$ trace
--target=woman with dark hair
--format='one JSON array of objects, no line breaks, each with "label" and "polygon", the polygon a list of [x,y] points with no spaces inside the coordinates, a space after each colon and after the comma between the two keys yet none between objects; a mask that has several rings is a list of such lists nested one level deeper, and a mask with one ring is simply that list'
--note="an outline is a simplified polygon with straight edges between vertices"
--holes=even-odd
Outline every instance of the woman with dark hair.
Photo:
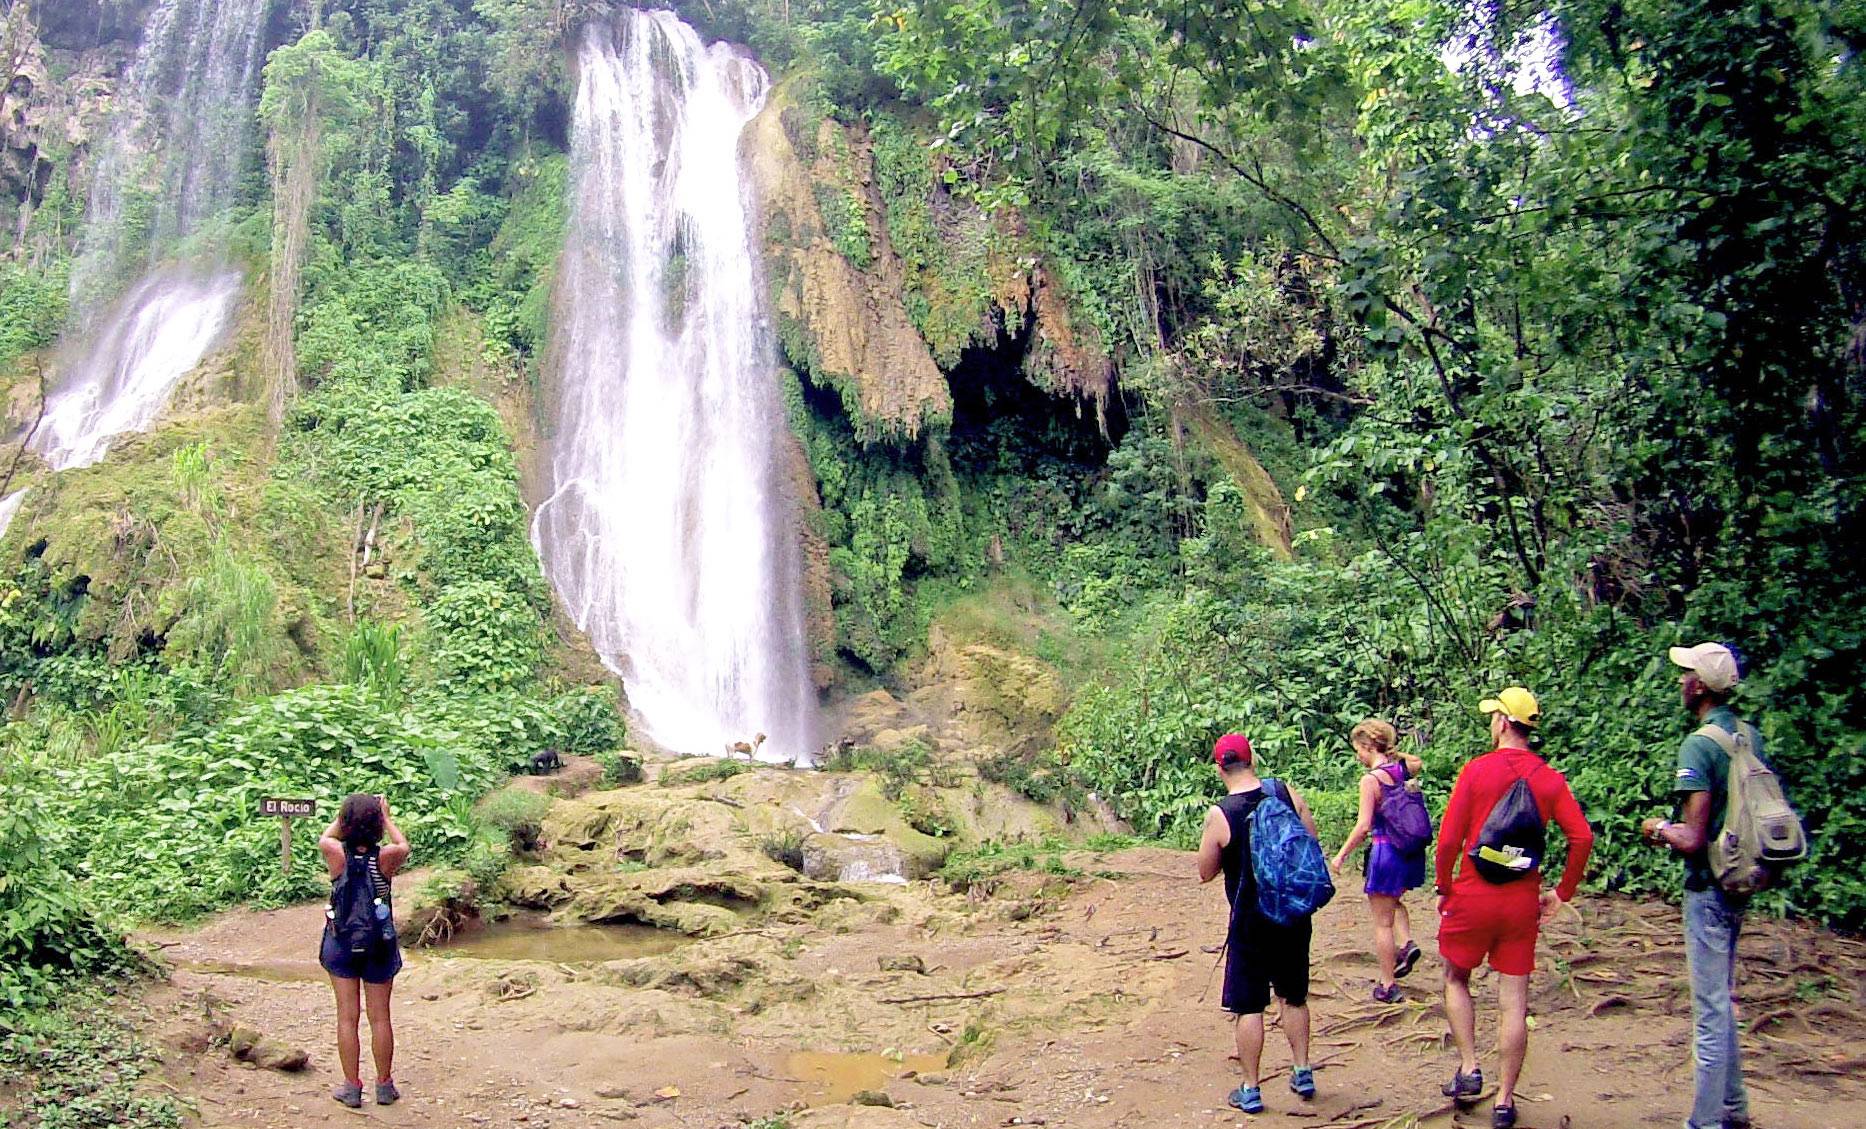
[{"label": "woman with dark hair", "polygon": [[[343,1082],[333,1092],[334,1099],[353,1109],[362,1106],[359,1029],[360,1013],[366,1003],[377,1075],[376,1103],[387,1106],[400,1098],[391,1074],[394,1045],[390,1006],[393,981],[402,966],[402,955],[393,931],[390,903],[390,880],[404,866],[411,852],[407,839],[391,817],[386,797],[358,793],[347,796],[336,819],[323,832],[319,845],[332,881],[332,896],[320,949],[320,963],[330,976],[337,1002],[337,1043]],[[339,914],[358,896],[369,899],[369,910],[381,923],[370,944],[361,948],[340,942]]]}]

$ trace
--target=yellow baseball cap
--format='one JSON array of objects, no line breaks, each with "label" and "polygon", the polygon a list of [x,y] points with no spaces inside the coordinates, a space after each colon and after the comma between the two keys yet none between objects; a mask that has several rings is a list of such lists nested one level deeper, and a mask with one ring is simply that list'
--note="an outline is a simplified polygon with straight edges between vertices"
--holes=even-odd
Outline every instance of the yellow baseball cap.
[{"label": "yellow baseball cap", "polygon": [[1525,726],[1533,727],[1538,724],[1541,712],[1538,701],[1532,693],[1523,687],[1511,686],[1499,691],[1495,697],[1483,700],[1480,704],[1480,712],[1487,714],[1500,713]]}]

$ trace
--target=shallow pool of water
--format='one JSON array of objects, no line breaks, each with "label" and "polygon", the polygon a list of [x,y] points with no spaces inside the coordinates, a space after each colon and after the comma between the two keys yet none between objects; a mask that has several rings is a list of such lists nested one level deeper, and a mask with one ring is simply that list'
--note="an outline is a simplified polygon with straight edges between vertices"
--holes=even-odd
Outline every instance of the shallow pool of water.
[{"label": "shallow pool of water", "polygon": [[675,932],[637,924],[589,925],[554,925],[541,916],[523,915],[488,924],[429,951],[441,957],[586,963],[631,959],[664,954],[692,942],[692,938]]},{"label": "shallow pool of water", "polygon": [[910,1072],[923,1073],[941,1072],[947,1069],[946,1055],[907,1054],[898,1058],[878,1053],[802,1051],[791,1054],[786,1060],[786,1073],[804,1084],[806,1103],[813,1105],[833,1105],[847,1102],[857,1093],[866,1090],[884,1090],[888,1083]]}]

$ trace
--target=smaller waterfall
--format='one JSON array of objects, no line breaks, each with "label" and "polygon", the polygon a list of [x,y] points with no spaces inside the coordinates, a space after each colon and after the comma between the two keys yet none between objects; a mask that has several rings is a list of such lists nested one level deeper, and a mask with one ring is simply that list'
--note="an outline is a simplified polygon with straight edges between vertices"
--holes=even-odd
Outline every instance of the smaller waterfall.
[{"label": "smaller waterfall", "polygon": [[[83,466],[101,460],[118,434],[146,429],[165,406],[176,383],[197,366],[230,325],[241,286],[241,273],[230,265],[213,225],[229,213],[242,165],[251,151],[254,100],[263,52],[263,32],[275,0],[157,0],[149,14],[111,134],[103,147],[88,203],[85,236],[72,278],[73,318],[60,353],[60,377],[33,445],[55,470]],[[110,300],[124,276],[138,279],[120,297]],[[148,207],[129,206],[139,196]],[[186,260],[172,259],[184,247]]]},{"label": "smaller waterfall", "polygon": [[0,536],[4,536],[18,512],[28,493],[29,489],[22,489],[12,492],[0,500]]},{"label": "smaller waterfall", "polygon": [[[196,234],[222,213],[231,200],[253,133],[253,101],[263,57],[263,31],[274,0],[158,0],[148,16],[136,56],[126,76],[124,94],[92,179],[83,238],[71,287],[83,315],[105,296],[119,272],[133,268],[132,254],[141,252],[144,270],[155,270],[174,243]],[[143,209],[129,206],[138,197],[148,197]]]},{"label": "smaller waterfall", "polygon": [[33,446],[55,470],[83,466],[100,461],[117,435],[147,428],[164,406],[178,380],[196,367],[228,325],[241,280],[237,270],[201,275],[178,269],[150,274],[118,302],[100,329],[94,343],[74,367],[75,378],[52,394]]}]

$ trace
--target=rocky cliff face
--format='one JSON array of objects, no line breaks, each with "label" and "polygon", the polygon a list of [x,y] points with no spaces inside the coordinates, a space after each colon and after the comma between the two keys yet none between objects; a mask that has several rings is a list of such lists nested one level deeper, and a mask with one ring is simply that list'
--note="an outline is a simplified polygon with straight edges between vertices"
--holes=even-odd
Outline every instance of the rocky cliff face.
[{"label": "rocky cliff face", "polygon": [[[950,419],[953,401],[947,378],[966,347],[994,348],[1003,337],[1023,340],[1022,372],[1036,386],[1105,411],[1114,388],[1114,368],[1093,330],[1081,326],[1016,214],[991,218],[952,198],[930,176],[912,200],[890,199],[883,193],[875,142],[867,132],[815,114],[800,103],[795,82],[781,85],[747,133],[747,153],[760,194],[766,262],[781,338],[789,361],[816,383],[837,389],[862,435],[913,438],[929,427],[939,431]],[[894,219],[902,206],[924,213],[930,250],[896,247]]]},{"label": "rocky cliff face", "polygon": [[[831,235],[831,221],[850,222],[847,216],[826,217],[824,203],[848,199],[839,149],[854,161],[862,158],[838,125],[825,119],[803,125],[790,86],[780,88],[748,130],[747,152],[762,204],[766,262],[781,337],[793,363],[806,368],[817,383],[836,387],[854,417],[876,434],[917,435],[927,423],[950,417],[951,399],[944,378],[901,303],[905,281],[900,261],[883,246],[864,270],[853,263]],[[862,240],[868,240],[866,206],[862,208]]]},{"label": "rocky cliff face", "polygon": [[[134,54],[138,5],[105,4],[98,0],[57,0],[51,3],[16,3],[0,21],[0,67],[5,69],[5,87],[0,92],[0,225],[0,233],[18,253],[42,257],[58,242],[73,240],[89,187],[92,156],[105,131],[123,75]],[[33,221],[48,204],[56,214]]]},{"label": "rocky cliff face", "polygon": [[[806,400],[788,476],[798,501],[815,680],[820,691],[836,688],[838,651],[868,673],[880,673],[928,645],[910,593],[920,576],[955,576],[1004,564],[1002,549],[966,548],[975,540],[998,546],[965,493],[992,492],[980,475],[1023,473],[1021,460],[1059,434],[1085,434],[1090,442],[1055,454],[1065,464],[1085,449],[1105,453],[1121,427],[1113,366],[1094,328],[1078,315],[1017,214],[990,215],[947,191],[934,157],[906,123],[885,119],[870,127],[839,123],[811,104],[806,78],[782,82],[745,135],[745,154],[759,198],[764,267],[783,358],[797,374]],[[1016,455],[988,453],[1008,433],[1024,434],[1030,444]],[[1098,473],[1096,456],[1079,466],[1084,476]]]}]

